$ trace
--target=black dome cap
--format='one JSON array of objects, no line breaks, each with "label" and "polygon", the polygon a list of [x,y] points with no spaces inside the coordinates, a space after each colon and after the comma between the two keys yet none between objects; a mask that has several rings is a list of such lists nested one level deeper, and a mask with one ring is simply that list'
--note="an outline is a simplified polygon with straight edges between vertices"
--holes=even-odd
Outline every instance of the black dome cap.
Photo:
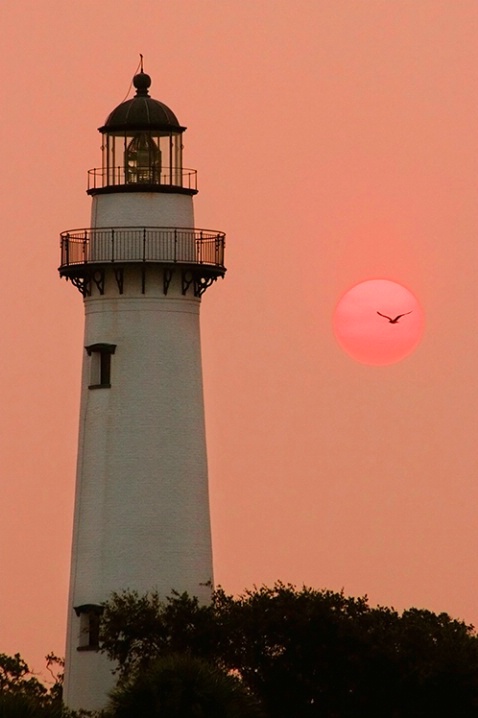
[{"label": "black dome cap", "polygon": [[102,132],[153,130],[181,132],[187,128],[180,126],[176,116],[165,104],[150,97],[148,90],[151,84],[151,77],[142,71],[134,76],[133,83],[136,89],[135,97],[120,104],[109,114],[104,125],[98,129]]}]

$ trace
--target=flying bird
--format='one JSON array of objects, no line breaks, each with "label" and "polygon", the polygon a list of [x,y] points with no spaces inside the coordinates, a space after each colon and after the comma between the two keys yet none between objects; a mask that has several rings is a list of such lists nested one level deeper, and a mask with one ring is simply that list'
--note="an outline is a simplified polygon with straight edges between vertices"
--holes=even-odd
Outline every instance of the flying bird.
[{"label": "flying bird", "polygon": [[405,316],[411,313],[412,313],[413,310],[410,311],[405,313],[400,314],[393,318],[378,311],[377,310],[377,314],[383,317],[388,319],[390,323],[395,324],[397,324],[401,317]]}]

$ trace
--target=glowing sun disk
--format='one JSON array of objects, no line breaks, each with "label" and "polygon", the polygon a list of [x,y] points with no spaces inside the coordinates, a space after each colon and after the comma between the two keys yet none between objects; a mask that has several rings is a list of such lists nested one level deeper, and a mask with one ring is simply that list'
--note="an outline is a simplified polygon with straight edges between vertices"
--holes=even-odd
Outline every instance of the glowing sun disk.
[{"label": "glowing sun disk", "polygon": [[359,283],[346,292],[339,301],[334,312],[333,324],[335,335],[340,345],[351,357],[360,362],[372,365],[385,365],[397,362],[409,355],[420,341],[424,327],[424,313],[416,297],[405,287],[393,281],[385,279],[374,279]]}]

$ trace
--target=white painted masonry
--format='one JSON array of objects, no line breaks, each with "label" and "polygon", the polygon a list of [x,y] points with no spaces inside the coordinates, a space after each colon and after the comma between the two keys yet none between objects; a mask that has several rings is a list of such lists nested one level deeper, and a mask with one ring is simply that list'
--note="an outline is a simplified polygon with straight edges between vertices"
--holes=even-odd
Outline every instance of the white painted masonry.
[{"label": "white painted masonry", "polygon": [[178,276],[173,279],[168,295],[164,296],[160,271],[148,273],[146,294],[141,294],[140,271],[133,267],[125,279],[125,294],[119,295],[113,276],[106,277],[104,296],[96,292],[85,299],[85,347],[99,342],[116,345],[111,366],[111,388],[89,390],[91,357],[84,351],[81,400],[80,429],[71,580],[70,614],[65,699],[71,708],[97,709],[104,706],[106,693],[112,685],[111,667],[103,656],[94,651],[78,651],[80,620],[73,611],[74,606],[102,603],[113,591],[129,588],[144,592],[154,588],[166,596],[174,589],[208,600],[211,591],[205,584],[213,579],[209,510],[199,324],[199,298],[182,295]]},{"label": "white painted masonry", "polygon": [[194,227],[194,221],[193,198],[189,195],[168,193],[140,192],[136,193],[108,194],[93,196],[92,201],[91,227],[111,227],[118,226],[129,227],[133,226]]}]

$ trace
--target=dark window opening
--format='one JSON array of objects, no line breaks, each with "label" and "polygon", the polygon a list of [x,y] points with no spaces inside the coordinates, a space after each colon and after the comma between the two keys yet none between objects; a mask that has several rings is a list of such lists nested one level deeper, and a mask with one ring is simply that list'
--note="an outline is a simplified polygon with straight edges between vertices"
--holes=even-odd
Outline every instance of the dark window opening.
[{"label": "dark window opening", "polygon": [[116,345],[101,343],[96,344],[85,347],[90,359],[90,376],[89,389],[104,388],[111,388],[111,356],[115,353]]},{"label": "dark window opening", "polygon": [[110,385],[111,367],[111,354],[104,353],[100,353],[100,385]]},{"label": "dark window opening", "polygon": [[77,650],[83,651],[90,650],[98,650],[100,642],[100,620],[103,609],[102,606],[94,604],[88,604],[79,606],[74,609],[79,619],[79,633]]}]

